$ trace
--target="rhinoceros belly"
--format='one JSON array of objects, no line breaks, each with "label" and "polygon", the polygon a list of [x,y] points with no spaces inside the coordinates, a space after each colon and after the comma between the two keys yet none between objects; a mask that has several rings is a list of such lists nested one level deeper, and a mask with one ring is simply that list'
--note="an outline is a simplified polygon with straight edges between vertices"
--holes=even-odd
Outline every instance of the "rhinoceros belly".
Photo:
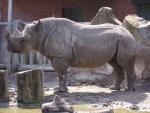
[{"label": "rhinoceros belly", "polygon": [[113,56],[114,56],[116,51],[117,41],[116,41],[112,38],[108,39],[110,38],[100,38],[102,39],[97,38],[93,39],[92,38],[90,39],[78,39],[76,43],[74,44],[73,51],[73,57],[71,65],[77,67],[97,67],[103,65],[111,60]]}]

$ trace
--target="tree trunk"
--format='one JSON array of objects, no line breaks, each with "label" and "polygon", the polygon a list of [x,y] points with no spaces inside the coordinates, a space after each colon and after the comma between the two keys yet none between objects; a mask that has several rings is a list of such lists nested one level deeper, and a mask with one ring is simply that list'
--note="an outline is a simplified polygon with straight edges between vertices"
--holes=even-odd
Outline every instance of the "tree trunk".
[{"label": "tree trunk", "polygon": [[4,101],[2,100],[8,100],[9,98],[8,84],[8,75],[7,70],[0,70],[0,100]]},{"label": "tree trunk", "polygon": [[36,70],[29,70],[21,72],[20,71],[17,75],[17,84],[18,96],[17,98],[19,102],[28,103],[38,103],[42,101],[44,96],[43,95],[43,71],[39,69],[34,69]]}]

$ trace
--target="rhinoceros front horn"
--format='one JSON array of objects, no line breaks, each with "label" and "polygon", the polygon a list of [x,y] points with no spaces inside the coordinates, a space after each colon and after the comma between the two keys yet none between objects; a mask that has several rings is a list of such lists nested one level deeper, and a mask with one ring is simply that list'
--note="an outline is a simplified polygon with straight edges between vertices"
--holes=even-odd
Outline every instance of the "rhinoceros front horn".
[{"label": "rhinoceros front horn", "polygon": [[10,33],[7,28],[6,26],[5,35],[6,33],[6,37],[9,41],[10,37],[11,33]]}]

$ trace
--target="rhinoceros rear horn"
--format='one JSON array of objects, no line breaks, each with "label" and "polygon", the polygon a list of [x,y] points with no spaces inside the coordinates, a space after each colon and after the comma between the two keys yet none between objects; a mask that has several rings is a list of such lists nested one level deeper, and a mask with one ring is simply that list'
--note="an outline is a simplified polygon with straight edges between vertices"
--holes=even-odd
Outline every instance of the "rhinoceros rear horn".
[{"label": "rhinoceros rear horn", "polygon": [[8,30],[6,26],[5,33],[7,38],[10,37],[11,34]]},{"label": "rhinoceros rear horn", "polygon": [[35,31],[38,32],[40,28],[41,22],[39,19],[38,21],[34,22],[36,21],[32,22],[35,24]]}]

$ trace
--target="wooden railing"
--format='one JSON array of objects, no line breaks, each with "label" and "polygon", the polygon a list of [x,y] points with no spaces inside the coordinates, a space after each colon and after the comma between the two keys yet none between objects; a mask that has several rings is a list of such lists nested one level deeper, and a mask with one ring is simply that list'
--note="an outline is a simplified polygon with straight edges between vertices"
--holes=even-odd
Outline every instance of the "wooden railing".
[{"label": "wooden railing", "polygon": [[51,64],[50,60],[49,60],[44,56],[37,52],[31,52],[27,54],[13,54],[12,57],[12,62],[13,60],[12,64],[16,69],[20,70],[33,69],[38,68],[39,70],[39,68],[47,71],[49,70],[53,70],[52,66],[51,68]]}]

